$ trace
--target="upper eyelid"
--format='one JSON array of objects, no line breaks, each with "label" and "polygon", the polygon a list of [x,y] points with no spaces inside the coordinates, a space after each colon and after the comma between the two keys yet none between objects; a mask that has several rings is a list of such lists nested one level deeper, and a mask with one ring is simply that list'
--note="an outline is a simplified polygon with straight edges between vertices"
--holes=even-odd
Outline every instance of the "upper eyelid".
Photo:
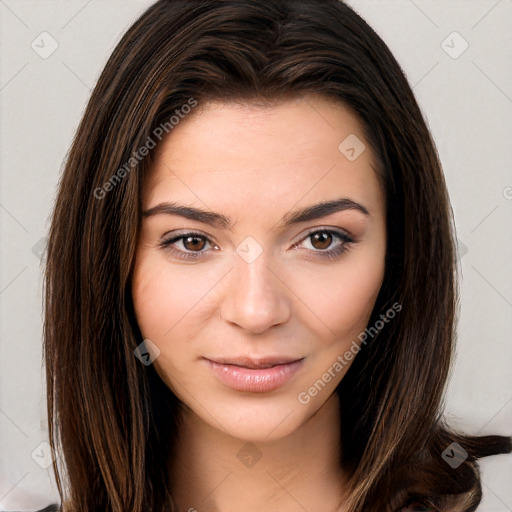
[{"label": "upper eyelid", "polygon": [[179,229],[177,233],[167,233],[161,236],[161,243],[166,243],[172,241],[170,240],[176,241],[180,240],[188,236],[200,236],[205,238],[208,242],[215,244],[216,242],[212,238],[212,237],[204,233],[199,230],[189,230],[181,232]]},{"label": "upper eyelid", "polygon": [[339,235],[346,236],[350,238],[354,238],[354,237],[350,232],[345,229],[325,226],[326,227],[317,227],[309,229],[307,229],[305,235],[299,240],[302,240],[302,238],[306,237],[316,232],[327,231],[332,232]]}]

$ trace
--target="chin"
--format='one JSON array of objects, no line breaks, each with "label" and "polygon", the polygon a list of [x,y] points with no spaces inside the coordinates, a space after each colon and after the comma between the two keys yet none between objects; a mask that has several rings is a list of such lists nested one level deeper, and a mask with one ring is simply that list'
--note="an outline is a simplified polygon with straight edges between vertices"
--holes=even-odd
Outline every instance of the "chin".
[{"label": "chin", "polygon": [[293,390],[286,395],[274,396],[260,394],[256,396],[245,396],[244,398],[227,400],[219,398],[209,403],[216,403],[215,407],[207,407],[208,415],[201,411],[197,411],[203,420],[212,427],[223,431],[234,437],[246,442],[261,443],[275,441],[286,437],[302,426],[316,411],[312,406],[306,407],[298,402],[296,398],[297,393]]}]

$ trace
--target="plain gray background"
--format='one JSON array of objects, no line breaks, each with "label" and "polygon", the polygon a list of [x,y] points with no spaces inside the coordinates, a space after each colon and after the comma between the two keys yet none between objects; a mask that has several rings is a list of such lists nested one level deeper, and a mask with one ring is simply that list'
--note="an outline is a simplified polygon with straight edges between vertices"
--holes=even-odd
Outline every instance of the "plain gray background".
[{"label": "plain gray background", "polygon": [[[446,398],[447,417],[456,426],[470,433],[512,435],[512,143],[512,0],[351,0],[351,4],[386,41],[406,73],[436,141],[448,183],[460,245],[461,295],[458,352]],[[0,159],[1,167],[0,217],[1,255],[0,278],[1,357],[0,362],[0,510],[30,510],[59,500],[50,470],[40,466],[47,459],[46,405],[41,347],[41,262],[50,213],[61,168],[91,90],[112,49],[128,26],[151,2],[147,0],[0,0],[1,54],[0,98],[2,111]],[[512,512],[512,456],[502,455],[481,460],[484,500],[478,511]]]}]

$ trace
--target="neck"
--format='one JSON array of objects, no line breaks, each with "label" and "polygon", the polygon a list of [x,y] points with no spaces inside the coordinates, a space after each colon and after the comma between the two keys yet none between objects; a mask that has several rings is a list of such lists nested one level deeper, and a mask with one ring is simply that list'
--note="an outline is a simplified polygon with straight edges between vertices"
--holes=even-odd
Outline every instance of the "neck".
[{"label": "neck", "polygon": [[336,391],[319,410],[294,432],[284,438],[266,442],[250,442],[233,437],[205,423],[189,410],[184,410],[182,427],[179,433],[175,456],[170,465],[171,487],[175,501],[181,511],[207,510],[211,512],[239,512],[241,504],[246,511],[278,510],[282,512],[317,509],[320,502],[325,512],[337,512],[342,510],[345,476],[340,464],[340,417],[338,397]]}]

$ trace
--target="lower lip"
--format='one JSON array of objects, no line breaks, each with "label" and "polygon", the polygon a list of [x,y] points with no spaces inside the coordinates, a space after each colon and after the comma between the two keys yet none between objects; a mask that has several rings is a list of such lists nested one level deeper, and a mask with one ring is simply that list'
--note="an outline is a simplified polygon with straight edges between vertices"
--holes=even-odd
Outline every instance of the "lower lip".
[{"label": "lower lip", "polygon": [[270,368],[252,369],[226,364],[222,364],[206,360],[213,372],[224,384],[233,389],[238,391],[259,392],[266,392],[271,391],[280,387],[287,383],[300,368],[304,360],[302,359],[291,363],[278,365]]}]

